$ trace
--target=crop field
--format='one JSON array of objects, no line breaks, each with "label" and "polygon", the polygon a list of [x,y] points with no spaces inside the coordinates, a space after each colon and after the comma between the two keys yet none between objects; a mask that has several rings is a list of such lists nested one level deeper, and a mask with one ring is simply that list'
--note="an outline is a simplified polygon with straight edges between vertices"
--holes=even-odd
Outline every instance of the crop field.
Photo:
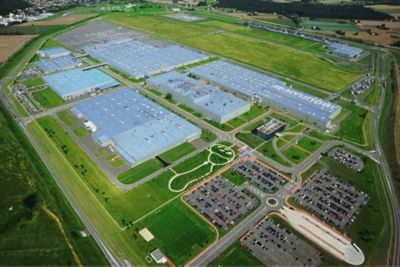
[{"label": "crop field", "polygon": [[[162,17],[152,16],[125,16],[116,15],[106,18],[112,22],[123,25],[161,37],[174,40],[180,43],[212,53],[239,61],[250,65],[304,82],[331,91],[337,91],[361,77],[362,73],[349,71],[338,67],[311,54],[271,41],[266,41],[257,34],[253,37],[241,33],[221,30],[192,23],[186,23]],[[260,33],[262,37],[266,34]],[[252,54],[247,52],[252,50]],[[320,77],[316,80],[314,77]]]},{"label": "crop field", "polygon": [[[38,265],[78,265],[73,256],[74,252],[83,265],[107,265],[106,260],[92,237],[84,238],[77,233],[85,228],[74,212],[42,162],[30,144],[4,107],[0,103],[0,131],[2,135],[0,154],[2,160],[0,164],[0,225],[1,232],[0,247],[0,265],[7,266],[23,266],[30,265],[34,262]],[[58,225],[54,218],[58,218],[62,224]],[[62,234],[60,227],[64,229],[66,236]],[[68,246],[68,241],[72,246],[72,251]]]},{"label": "crop field", "polygon": [[34,98],[43,108],[48,109],[56,107],[61,105],[65,103],[65,102],[59,95],[49,88],[46,88],[46,89],[36,92],[32,94]]},{"label": "crop field", "polygon": [[27,26],[39,26],[60,25],[70,25],[85,19],[87,19],[96,15],[96,14],[92,13],[88,13],[90,14],[69,14],[64,16],[64,15],[37,21],[23,23],[21,24],[16,25],[20,27]]},{"label": "crop field", "polygon": [[7,59],[24,46],[24,44],[31,40],[31,39],[35,37],[34,35],[2,35],[0,39],[0,63],[5,61]]},{"label": "crop field", "polygon": [[159,160],[155,159],[151,159],[149,160],[144,162],[118,175],[118,180],[123,183],[126,184],[130,184],[136,182],[161,169],[162,169],[163,165],[162,164]]}]

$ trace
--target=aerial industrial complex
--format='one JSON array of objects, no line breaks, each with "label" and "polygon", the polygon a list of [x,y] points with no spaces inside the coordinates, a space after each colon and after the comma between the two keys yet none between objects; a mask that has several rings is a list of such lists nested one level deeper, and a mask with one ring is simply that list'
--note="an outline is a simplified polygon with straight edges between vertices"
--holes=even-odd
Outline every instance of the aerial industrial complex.
[{"label": "aerial industrial complex", "polygon": [[[234,16],[204,9],[195,11],[153,3],[148,11],[143,3],[123,5],[124,12],[110,12],[114,4],[94,6],[90,10],[98,15],[47,36],[49,40],[37,46],[30,56],[18,63],[10,74],[18,73],[7,84],[0,83],[1,99],[12,114],[3,120],[16,118],[19,124],[1,123],[15,131],[23,131],[41,159],[37,174],[43,175],[43,185],[53,176],[82,222],[65,227],[66,254],[74,255],[66,261],[51,262],[47,265],[106,266],[75,248],[89,242],[113,266],[264,266],[300,266],[385,265],[392,256],[387,253],[392,245],[389,206],[397,202],[378,195],[389,187],[378,131],[379,119],[385,100],[386,80],[396,73],[385,68],[395,67],[383,61],[390,56],[381,49],[374,50],[329,36],[312,34],[307,30],[277,26],[256,20],[260,15],[232,11]],[[64,223],[64,214],[53,211],[54,206],[32,205],[29,197],[9,204],[8,213],[19,219],[19,206],[25,205],[30,214],[43,213],[53,221]],[[9,158],[9,153],[17,148],[7,146],[7,164],[19,161],[20,156]],[[14,168],[4,167],[7,177],[12,177]],[[37,166],[23,162],[21,166]],[[18,226],[27,225],[24,219]]]},{"label": "aerial industrial complex", "polygon": [[147,82],[149,86],[157,88],[161,92],[165,94],[170,93],[174,99],[202,113],[204,116],[222,124],[250,110],[250,104],[245,101],[230,94],[224,92],[215,87],[207,85],[178,72],[170,72],[154,77],[150,78]]},{"label": "aerial industrial complex", "polygon": [[147,44],[143,42],[128,39],[99,45],[93,45],[85,47],[84,49],[88,54],[105,62],[118,69],[127,73],[136,79],[142,78],[161,72],[169,71],[175,68],[197,62],[208,58],[208,55],[175,45],[171,45],[163,47]]},{"label": "aerial industrial complex", "polygon": [[341,112],[341,107],[338,105],[323,99],[299,91],[287,86],[284,82],[272,77],[225,61],[219,60],[192,68],[189,72],[201,78],[228,89],[243,95],[253,100],[259,101],[266,105],[268,105],[278,109],[287,111],[295,116],[310,122],[314,123],[323,128],[330,128],[332,119],[336,117]]},{"label": "aerial industrial complex", "polygon": [[104,90],[113,87],[118,86],[119,82],[114,79],[101,71],[97,69],[92,69],[86,70],[79,68],[69,70],[60,72],[59,72],[45,76],[43,78],[49,86],[55,90],[63,99],[70,100],[80,96],[84,94],[89,94],[97,90]]},{"label": "aerial industrial complex", "polygon": [[135,165],[155,156],[186,141],[192,140],[200,136],[200,129],[181,118],[130,89],[126,88],[116,92],[97,97],[81,103],[76,106],[73,111],[78,117],[86,119],[88,127],[91,131],[93,136],[102,147],[110,146],[132,165]]}]

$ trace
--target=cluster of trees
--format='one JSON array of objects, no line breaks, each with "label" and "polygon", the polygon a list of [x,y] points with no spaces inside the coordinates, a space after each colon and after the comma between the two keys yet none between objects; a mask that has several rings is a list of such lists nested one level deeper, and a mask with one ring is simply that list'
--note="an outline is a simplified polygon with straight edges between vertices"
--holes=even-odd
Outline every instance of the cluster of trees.
[{"label": "cluster of trees", "polygon": [[10,13],[12,11],[18,9],[23,9],[29,7],[29,5],[28,1],[24,0],[0,0],[0,15],[6,15]]},{"label": "cluster of trees", "polygon": [[318,18],[356,19],[379,20],[392,18],[390,15],[367,8],[361,5],[333,5],[301,2],[285,3],[279,3],[261,0],[219,0],[217,5],[220,7],[231,8],[236,8],[241,10],[262,12],[269,13],[276,13],[291,17],[291,16],[296,15],[303,17]]}]

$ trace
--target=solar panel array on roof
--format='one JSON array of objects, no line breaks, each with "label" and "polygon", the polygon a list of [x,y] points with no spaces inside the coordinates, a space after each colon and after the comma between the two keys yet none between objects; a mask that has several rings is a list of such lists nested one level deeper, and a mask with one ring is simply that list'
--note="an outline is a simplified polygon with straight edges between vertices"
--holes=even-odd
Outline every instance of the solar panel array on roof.
[{"label": "solar panel array on roof", "polygon": [[340,113],[341,107],[338,105],[322,99],[299,91],[286,86],[284,82],[274,78],[258,72],[220,60],[201,65],[190,69],[189,72],[204,79],[253,99],[260,99],[266,104],[276,108],[285,110],[296,116],[323,127],[329,127],[331,119]]},{"label": "solar panel array on roof", "polygon": [[363,50],[362,48],[350,46],[342,43],[332,42],[330,42],[328,45],[329,49],[334,53],[340,56],[346,57],[349,58],[353,58],[357,57],[362,54]]},{"label": "solar panel array on roof", "polygon": [[102,146],[113,145],[116,151],[130,163],[135,165],[155,156],[184,142],[189,141],[200,136],[201,130],[195,126],[136,92],[127,88],[118,91],[96,97],[79,104],[74,108],[73,112],[79,116],[82,116],[96,125],[97,130],[91,134]]},{"label": "solar panel array on roof", "polygon": [[85,70],[78,68],[73,69],[52,74],[43,77],[47,84],[56,91],[59,95],[65,99],[70,99],[86,93],[88,93],[97,89],[103,90],[120,85],[119,82],[114,79],[106,74],[97,69],[93,69]]},{"label": "solar panel array on roof", "polygon": [[37,67],[45,73],[49,73],[57,71],[64,70],[81,65],[81,61],[71,55],[67,55],[65,56],[59,57],[51,59],[42,59],[36,63]]},{"label": "solar panel array on roof", "polygon": [[187,49],[176,45],[172,45],[161,47],[148,44],[143,42],[130,39],[126,39],[99,45],[89,45],[84,48],[85,52],[94,57],[128,74],[137,79],[152,75],[159,72],[168,71],[181,66],[197,62],[208,58],[209,56],[200,52]]},{"label": "solar panel array on roof", "polygon": [[232,95],[219,90],[218,88],[212,86],[208,86],[179,72],[173,71],[148,79],[148,85],[156,88],[165,93],[171,93],[174,99],[181,103],[185,104],[194,109],[200,112],[205,116],[219,123],[224,123],[246,112],[250,109],[250,104],[243,100]]},{"label": "solar panel array on roof", "polygon": [[70,51],[62,47],[56,46],[57,47],[44,48],[40,50],[39,49],[39,53],[43,56],[50,58],[55,58],[68,55],[70,54]]}]

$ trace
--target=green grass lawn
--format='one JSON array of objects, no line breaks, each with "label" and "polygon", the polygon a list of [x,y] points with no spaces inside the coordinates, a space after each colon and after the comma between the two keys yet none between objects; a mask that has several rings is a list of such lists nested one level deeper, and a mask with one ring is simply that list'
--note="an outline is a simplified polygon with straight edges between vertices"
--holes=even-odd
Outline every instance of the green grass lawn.
[{"label": "green grass lawn", "polygon": [[64,110],[59,112],[58,111],[57,115],[67,126],[71,126],[75,125],[78,121],[76,117],[67,110]]},{"label": "green grass lawn", "polygon": [[89,133],[88,130],[82,127],[78,128],[73,131],[76,136],[80,138],[86,137],[88,134]]},{"label": "green grass lawn", "polygon": [[302,182],[306,181],[309,177],[317,171],[324,169],[324,165],[322,163],[318,162],[317,162],[308,169],[303,173],[301,174],[302,180]]},{"label": "green grass lawn", "polygon": [[309,29],[314,26],[318,27],[323,31],[332,31],[332,32],[340,30],[341,31],[349,32],[353,32],[360,31],[360,30],[353,22],[347,21],[334,21],[314,20],[306,20],[300,24],[307,29]]},{"label": "green grass lawn", "polygon": [[238,133],[236,134],[236,138],[237,138],[248,145],[252,148],[255,148],[262,144],[265,140],[259,137],[252,133]]},{"label": "green grass lawn", "polygon": [[274,113],[271,114],[271,117],[284,121],[288,124],[288,128],[291,128],[295,126],[299,123],[298,120],[294,119],[294,118],[283,115],[284,114],[274,112]]},{"label": "green grass lawn", "polygon": [[283,152],[283,153],[287,159],[292,161],[294,163],[299,164],[303,162],[310,154],[307,152],[299,148],[295,145],[293,145]]},{"label": "green grass lawn", "polygon": [[55,265],[60,266],[77,264],[55,220],[48,216],[42,207],[46,207],[59,218],[67,236],[83,265],[94,265],[103,266],[109,264],[92,237],[82,238],[78,232],[86,228],[74,211],[34,149],[4,106],[0,103],[0,140],[1,146],[0,155],[1,159],[0,166],[0,227],[1,231],[0,246],[0,265],[9,266],[48,265]]},{"label": "green grass lawn", "polygon": [[240,242],[241,241],[237,241],[232,245],[220,256],[213,261],[210,265],[211,266],[241,266],[239,267],[246,266],[263,266],[263,265],[258,259],[253,256],[248,252],[241,247]]},{"label": "green grass lawn", "polygon": [[171,163],[187,155],[196,150],[196,148],[190,143],[186,142],[182,144],[159,155],[160,158],[169,163]]},{"label": "green grass lawn", "polygon": [[178,266],[183,266],[188,259],[192,258],[198,253],[215,240],[216,234],[215,230],[202,218],[183,203],[180,199],[176,199],[152,215],[146,218],[139,224],[134,227],[140,229],[146,226],[155,238],[147,244],[141,237],[137,237],[138,241],[149,253],[152,249],[159,248]]},{"label": "green grass lawn", "polygon": [[126,184],[130,184],[138,181],[159,170],[162,169],[163,165],[162,164],[159,160],[155,159],[150,159],[118,175],[118,180],[123,183]]},{"label": "green grass lawn", "polygon": [[226,171],[221,175],[224,177],[229,180],[235,185],[239,186],[247,181],[246,178],[237,172],[231,169]]},{"label": "green grass lawn", "polygon": [[[332,91],[338,91],[360,77],[362,73],[356,73],[341,69],[330,63],[308,53],[290,48],[270,42],[266,42],[256,34],[257,38],[251,38],[246,34],[238,32],[224,32],[215,34],[215,29],[197,24],[186,23],[158,16],[126,16],[114,15],[107,18],[110,21],[130,27],[162,37],[182,43],[186,45],[252,65],[261,69],[267,70],[285,76],[319,87]],[[252,54],[247,52],[252,50]],[[314,77],[320,77],[316,80]]]},{"label": "green grass lawn", "polygon": [[323,144],[317,141],[313,140],[306,136],[305,136],[298,140],[298,141],[297,145],[302,148],[312,153],[319,149],[322,145]]},{"label": "green grass lawn", "polygon": [[179,104],[178,107],[195,116],[199,118],[203,117],[202,116],[202,114],[200,112],[196,111],[193,109],[184,104]]},{"label": "green grass lawn", "polygon": [[37,77],[39,78],[36,78],[24,81],[23,84],[28,88],[32,87],[36,87],[44,84],[45,83],[43,79],[41,77]]},{"label": "green grass lawn", "polygon": [[249,111],[225,123],[235,128],[239,127],[245,123],[250,121],[261,115],[265,112],[266,112],[266,109],[262,107],[256,105],[252,105]]},{"label": "green grass lawn", "polygon": [[242,130],[246,131],[251,131],[257,128],[266,122],[266,120],[265,119],[261,119],[247,126]]},{"label": "green grass lawn", "polygon": [[49,88],[46,88],[46,89],[36,92],[32,94],[35,100],[39,102],[39,103],[43,108],[48,109],[56,107],[64,104],[65,102],[59,95]]},{"label": "green grass lawn", "polygon": [[110,165],[113,167],[120,167],[125,165],[125,161],[124,160],[120,158],[121,159],[119,159],[112,161]]},{"label": "green grass lawn", "polygon": [[279,156],[275,150],[272,143],[272,140],[265,142],[261,147],[260,147],[256,150],[258,151],[267,157],[268,157],[285,166],[290,166],[290,164]]},{"label": "green grass lawn", "polygon": [[322,141],[328,141],[335,140],[336,138],[335,136],[331,136],[320,132],[315,130],[312,130],[309,134],[309,136],[316,138]]},{"label": "green grass lawn", "polygon": [[214,141],[218,138],[217,137],[214,133],[209,130],[205,129],[202,129],[201,134],[201,139],[209,143]]}]

